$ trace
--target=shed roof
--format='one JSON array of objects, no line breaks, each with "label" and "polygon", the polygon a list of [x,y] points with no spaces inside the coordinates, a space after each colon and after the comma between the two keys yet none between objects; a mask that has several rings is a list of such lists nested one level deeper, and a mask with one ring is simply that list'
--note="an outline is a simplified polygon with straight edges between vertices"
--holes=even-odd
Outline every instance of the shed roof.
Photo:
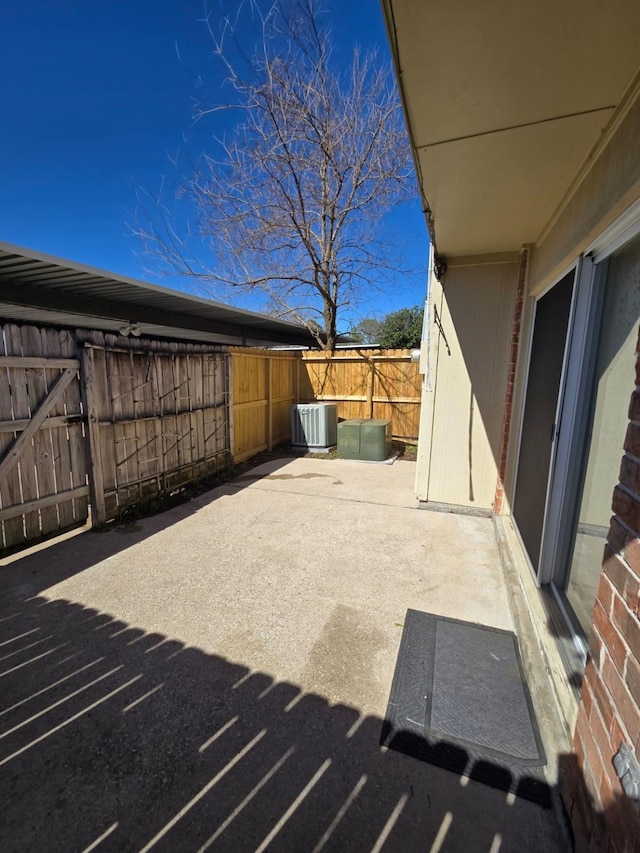
[{"label": "shed roof", "polygon": [[20,322],[49,324],[117,332],[123,325],[136,324],[144,335],[189,341],[256,346],[279,344],[315,346],[315,341],[307,329],[302,325],[256,313],[45,254],[0,241],[0,317]]}]

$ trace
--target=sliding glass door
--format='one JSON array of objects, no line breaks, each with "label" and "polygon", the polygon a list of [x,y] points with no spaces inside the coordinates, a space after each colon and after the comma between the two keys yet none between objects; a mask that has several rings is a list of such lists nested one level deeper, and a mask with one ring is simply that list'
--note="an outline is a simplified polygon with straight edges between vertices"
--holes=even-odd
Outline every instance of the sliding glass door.
[{"label": "sliding glass door", "polygon": [[627,426],[626,413],[633,383],[633,375],[640,317],[640,238],[610,258],[604,286],[604,298],[599,303],[597,346],[587,385],[589,392],[583,406],[586,426],[581,454],[575,456],[579,466],[567,560],[557,568],[553,581],[563,592],[576,618],[579,633],[586,639],[591,631],[592,616],[602,565],[603,549],[610,521],[612,494],[618,479],[624,439]]}]

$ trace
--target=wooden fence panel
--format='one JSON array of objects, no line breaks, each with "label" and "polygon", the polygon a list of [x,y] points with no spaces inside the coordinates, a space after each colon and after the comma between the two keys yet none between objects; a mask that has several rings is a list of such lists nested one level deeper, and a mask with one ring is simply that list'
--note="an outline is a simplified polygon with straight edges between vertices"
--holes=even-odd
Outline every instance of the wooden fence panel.
[{"label": "wooden fence panel", "polygon": [[233,382],[233,459],[239,462],[290,438],[291,405],[296,402],[336,401],[339,419],[362,418],[378,418],[391,419],[394,438],[417,441],[421,395],[421,378],[408,350],[339,350],[333,353],[309,352],[286,352],[231,348]]},{"label": "wooden fence panel", "polygon": [[370,418],[391,419],[393,437],[416,442],[418,437],[421,396],[421,377],[418,371],[418,364],[411,361],[411,350],[339,350],[331,354],[312,352],[302,352],[302,364],[307,376],[300,384],[307,389],[306,395],[299,398],[306,400],[335,401],[338,406],[339,419]]},{"label": "wooden fence panel", "polygon": [[228,356],[224,351],[210,352],[197,345],[161,344],[136,340],[131,342],[106,335],[103,346],[89,341],[84,346],[91,349],[95,375],[93,406],[97,412],[99,456],[104,498],[104,521],[119,514],[129,505],[154,495],[178,488],[227,464],[230,457],[230,440]]},{"label": "wooden fence panel", "polygon": [[240,462],[287,439],[290,435],[290,418],[291,404],[296,401],[299,353],[234,348],[231,352],[233,363],[233,457],[235,462]]},{"label": "wooden fence panel", "polygon": [[0,326],[0,551],[5,553],[86,522],[88,516],[87,449],[75,336],[71,331],[8,323]]}]

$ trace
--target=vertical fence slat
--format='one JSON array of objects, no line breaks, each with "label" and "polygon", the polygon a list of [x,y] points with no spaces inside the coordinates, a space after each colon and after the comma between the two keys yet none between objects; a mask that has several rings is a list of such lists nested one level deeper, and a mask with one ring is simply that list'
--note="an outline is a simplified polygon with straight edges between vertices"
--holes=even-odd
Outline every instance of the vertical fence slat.
[{"label": "vertical fence slat", "polygon": [[86,413],[89,454],[89,479],[92,513],[92,524],[99,527],[106,522],[104,478],[103,473],[102,448],[100,430],[99,385],[96,380],[95,356],[93,347],[85,346],[81,351],[82,384],[83,404]]}]

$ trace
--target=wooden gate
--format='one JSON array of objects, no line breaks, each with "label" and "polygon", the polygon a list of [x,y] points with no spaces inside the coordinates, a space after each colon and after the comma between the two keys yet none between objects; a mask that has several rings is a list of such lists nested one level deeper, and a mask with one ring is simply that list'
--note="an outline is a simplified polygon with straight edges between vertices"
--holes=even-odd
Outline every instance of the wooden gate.
[{"label": "wooden gate", "polygon": [[6,324],[0,328],[0,553],[7,553],[52,534],[84,523],[88,516],[88,496],[86,440],[75,338],[70,331]]}]

